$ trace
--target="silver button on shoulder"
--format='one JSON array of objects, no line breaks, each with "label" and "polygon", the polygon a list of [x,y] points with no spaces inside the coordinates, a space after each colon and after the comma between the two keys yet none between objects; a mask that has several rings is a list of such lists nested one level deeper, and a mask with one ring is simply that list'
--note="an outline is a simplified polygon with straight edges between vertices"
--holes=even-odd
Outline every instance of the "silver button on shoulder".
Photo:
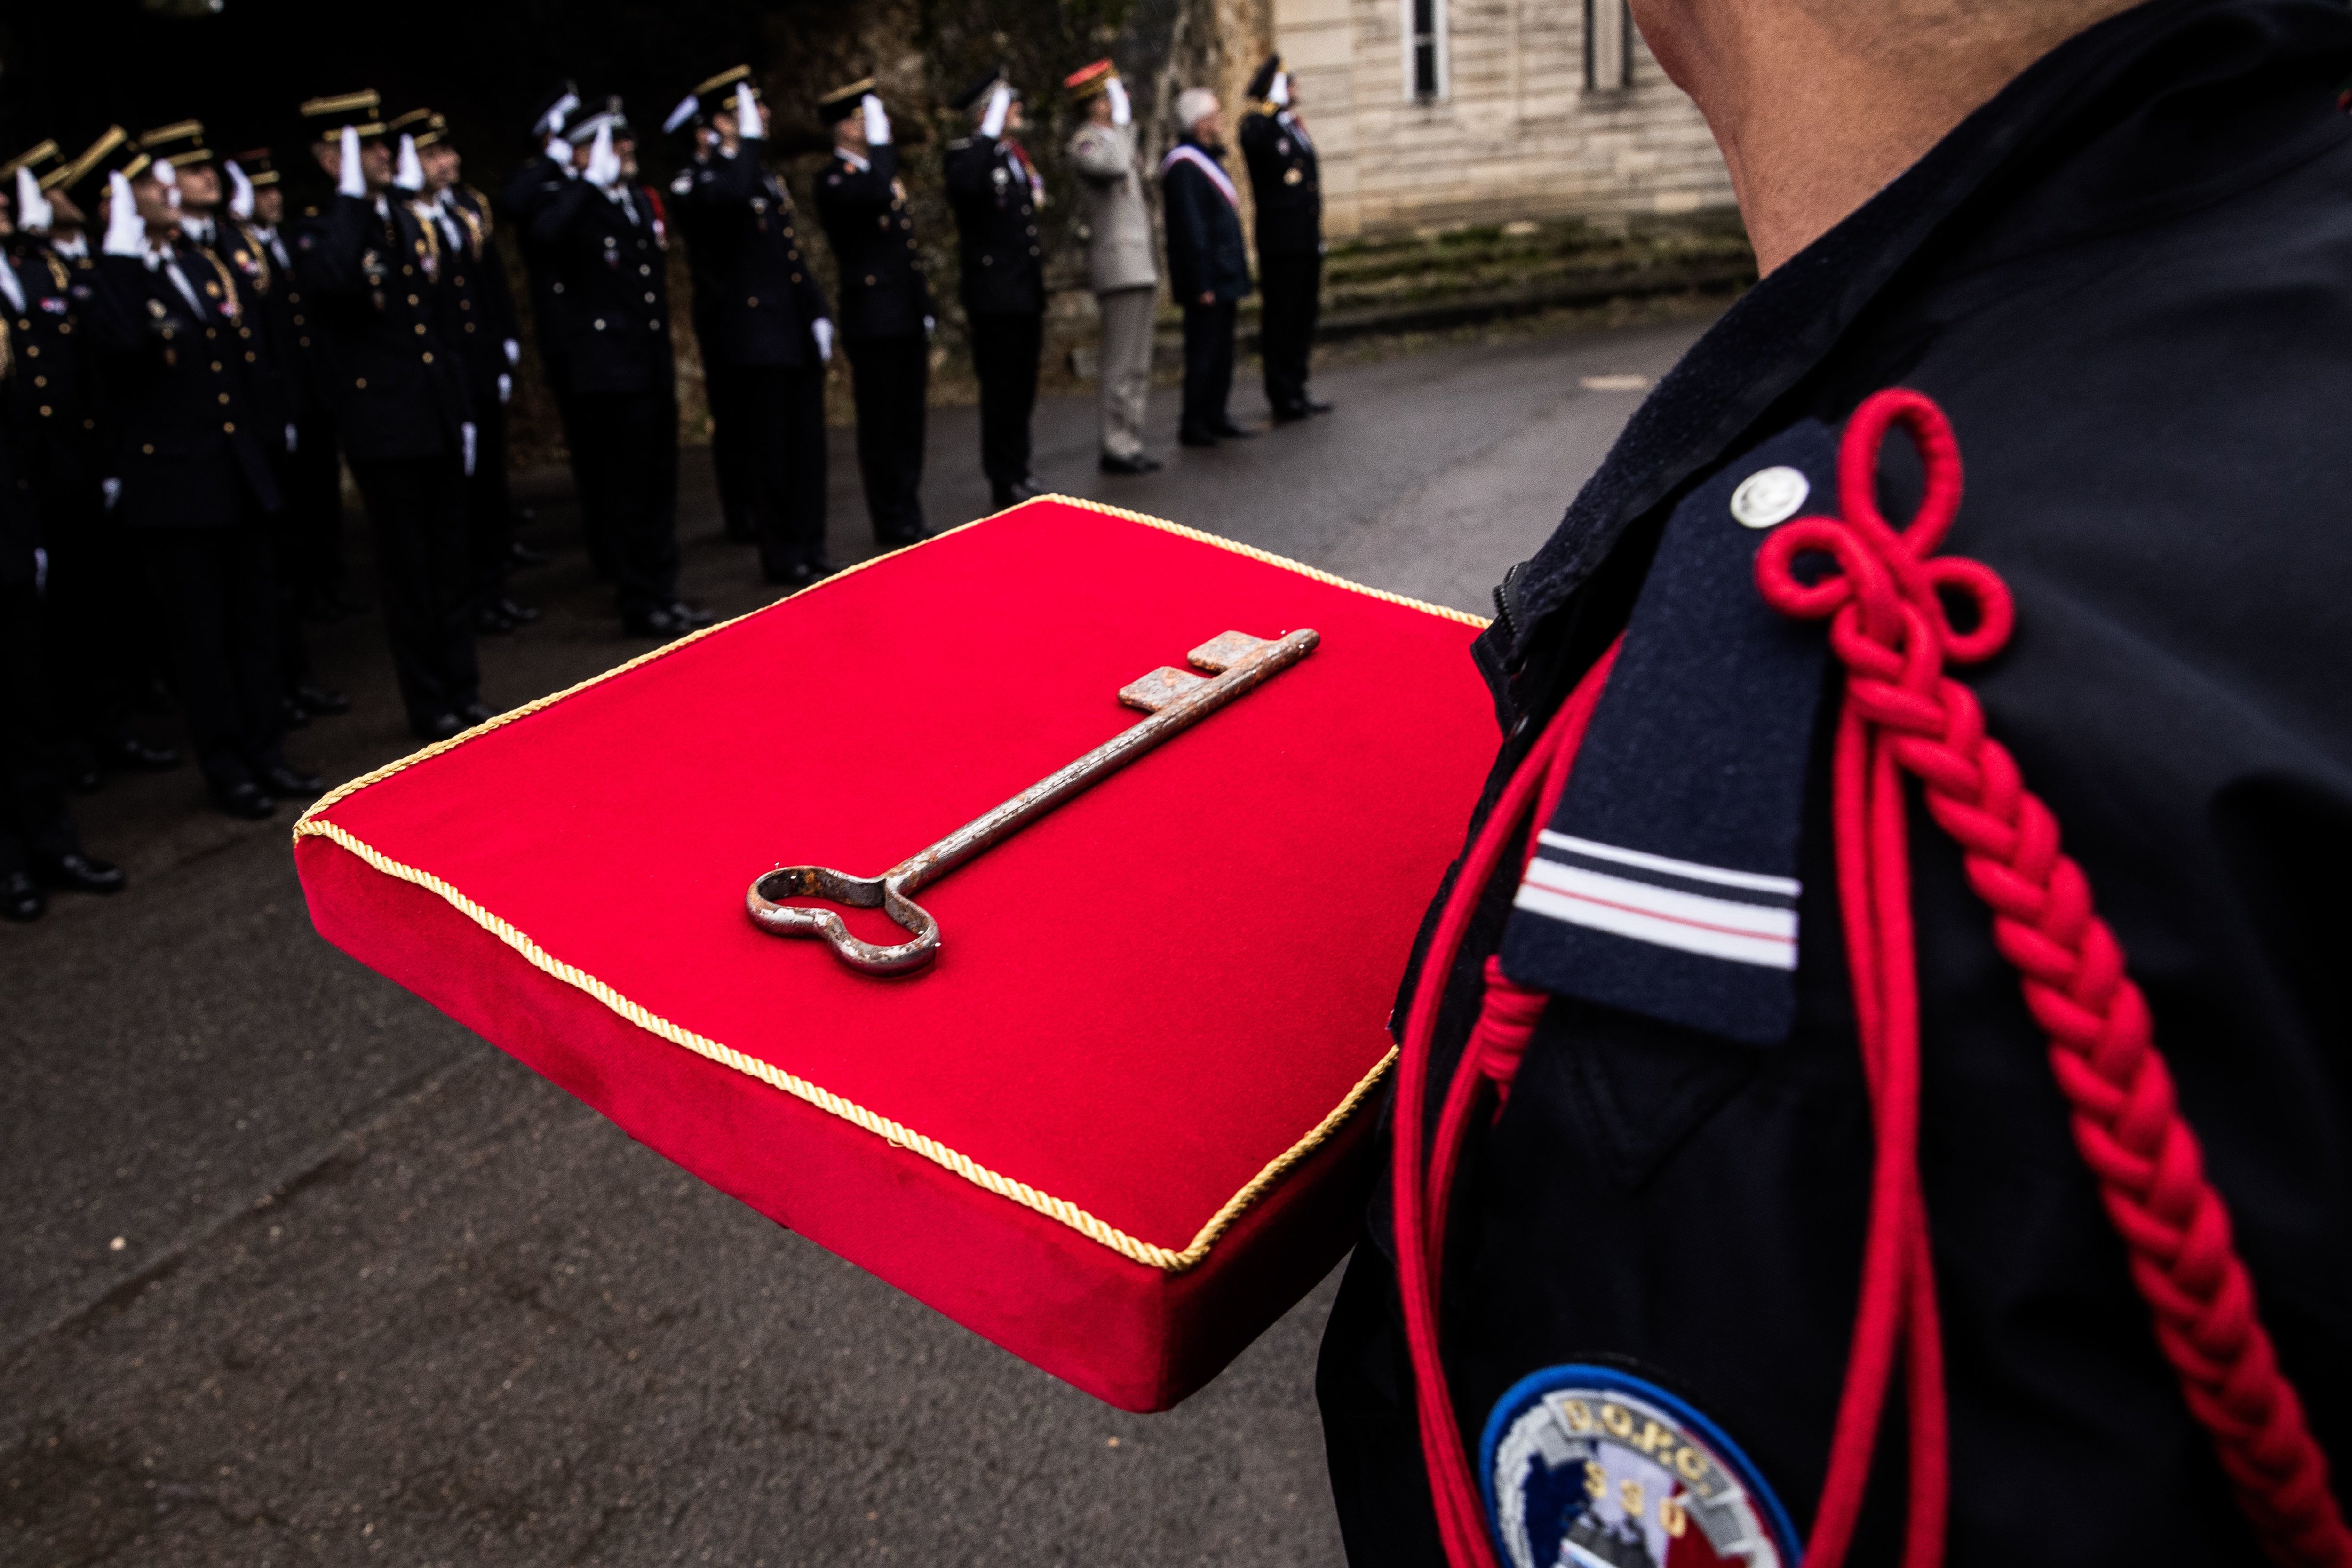
[{"label": "silver button on shoulder", "polygon": [[1752,529],[1769,529],[1795,516],[1810,496],[1810,482],[1802,472],[1790,466],[1772,466],[1750,474],[1735,490],[1728,504],[1732,517],[1743,526]]}]

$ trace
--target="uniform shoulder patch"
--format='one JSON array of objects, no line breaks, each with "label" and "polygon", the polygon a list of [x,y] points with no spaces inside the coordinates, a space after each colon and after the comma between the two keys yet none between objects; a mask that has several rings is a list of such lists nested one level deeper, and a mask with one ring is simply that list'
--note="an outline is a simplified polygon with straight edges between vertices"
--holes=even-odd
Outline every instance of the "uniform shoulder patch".
[{"label": "uniform shoulder patch", "polygon": [[1480,1449],[1480,1476],[1491,1528],[1508,1568],[1707,1568],[1737,1563],[1746,1568],[1795,1568],[1800,1560],[1794,1526],[1775,1495],[1734,1441],[1696,1409],[1663,1389],[1614,1367],[1566,1363],[1523,1378],[1499,1399],[1486,1426]]}]

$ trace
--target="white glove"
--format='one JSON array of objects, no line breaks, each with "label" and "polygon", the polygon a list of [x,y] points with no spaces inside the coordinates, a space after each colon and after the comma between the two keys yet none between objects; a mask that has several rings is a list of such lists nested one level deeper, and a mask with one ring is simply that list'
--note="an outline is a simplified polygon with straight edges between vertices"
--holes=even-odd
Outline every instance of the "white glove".
[{"label": "white glove", "polygon": [[165,186],[168,204],[175,210],[179,208],[181,201],[176,170],[168,161],[158,159],[152,161],[151,166],[158,180]]},{"label": "white glove", "polygon": [[568,140],[560,133],[551,133],[542,147],[544,155],[560,165],[569,174],[572,168],[572,146]]},{"label": "white glove", "polygon": [[1000,82],[992,91],[980,132],[982,137],[992,140],[999,138],[1003,132],[1012,100],[1012,93],[1009,87]]},{"label": "white glove", "polygon": [[233,159],[224,164],[231,187],[229,207],[233,216],[240,220],[250,220],[254,212],[254,188],[250,180]]},{"label": "white glove", "polygon": [[519,365],[520,350],[519,341],[510,338],[503,341],[502,349],[507,362],[510,367]]},{"label": "white glove", "polygon": [[46,232],[51,226],[54,216],[52,208],[28,167],[21,166],[16,170],[16,202],[19,227],[31,232]]},{"label": "white glove", "polygon": [[747,140],[765,140],[765,122],[749,82],[739,83],[734,100],[739,137]]},{"label": "white glove", "polygon": [[1131,123],[1132,116],[1131,103],[1121,80],[1114,77],[1107,83],[1106,93],[1111,107],[1112,124],[1124,128]]},{"label": "white glove", "polygon": [[290,455],[296,452],[298,445],[298,436],[297,426],[289,421],[284,427],[284,443],[286,451]]},{"label": "white glove", "polygon": [[928,340],[935,331],[936,326],[936,317],[927,314],[923,319],[925,334]]},{"label": "white glove", "polygon": [[109,175],[110,210],[108,226],[102,247],[105,255],[143,258],[146,251],[145,226],[137,211],[136,201],[127,178],[117,170]]},{"label": "white glove", "polygon": [[835,331],[834,324],[829,319],[819,317],[811,325],[817,344],[821,362],[829,364],[834,353]]},{"label": "white glove", "polygon": [[1275,75],[1267,97],[1267,101],[1279,108],[1287,106],[1291,100],[1288,72],[1278,70]]},{"label": "white glove", "polygon": [[861,100],[860,106],[866,137],[869,146],[889,145],[891,139],[890,123],[884,106],[877,95],[866,93]]},{"label": "white glove", "polygon": [[461,435],[463,470],[465,476],[469,478],[473,476],[475,470],[478,439],[478,427],[472,421],[461,423]]},{"label": "white glove", "polygon": [[413,137],[404,132],[401,140],[394,180],[395,186],[412,193],[422,193],[425,183],[425,178]]},{"label": "white glove", "polygon": [[611,125],[609,121],[598,127],[583,177],[595,186],[609,190],[622,179],[622,163],[613,146]]},{"label": "white glove", "polygon": [[118,504],[123,483],[120,478],[109,477],[101,479],[100,485],[103,505],[109,511]]},{"label": "white glove", "polygon": [[362,170],[361,143],[355,127],[346,125],[341,132],[339,147],[338,194],[347,196],[364,198],[367,193],[364,176]]},{"label": "white glove", "polygon": [[504,405],[509,403],[512,390],[512,377],[509,374],[502,373],[497,378],[498,397],[500,405]]}]

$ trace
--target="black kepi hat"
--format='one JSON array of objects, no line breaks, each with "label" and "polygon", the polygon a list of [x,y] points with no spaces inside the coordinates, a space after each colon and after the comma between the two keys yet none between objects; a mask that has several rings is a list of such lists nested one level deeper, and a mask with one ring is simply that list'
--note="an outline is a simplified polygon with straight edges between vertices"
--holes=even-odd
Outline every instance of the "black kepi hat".
[{"label": "black kepi hat", "polygon": [[382,118],[380,96],[372,89],[353,92],[313,98],[303,102],[299,110],[315,139],[334,142],[346,126],[353,130],[363,140],[381,139],[387,131]]},{"label": "black kepi hat", "polygon": [[[992,68],[971,83],[951,100],[951,107],[958,111],[968,111],[982,103],[994,88],[1001,84],[1010,87],[1005,69],[1001,65]],[[1012,95],[1017,98],[1021,95],[1015,88]]]},{"label": "black kepi hat", "polygon": [[875,91],[876,79],[868,76],[827,92],[818,101],[818,116],[821,122],[828,126],[839,123],[858,111],[864,97]]}]

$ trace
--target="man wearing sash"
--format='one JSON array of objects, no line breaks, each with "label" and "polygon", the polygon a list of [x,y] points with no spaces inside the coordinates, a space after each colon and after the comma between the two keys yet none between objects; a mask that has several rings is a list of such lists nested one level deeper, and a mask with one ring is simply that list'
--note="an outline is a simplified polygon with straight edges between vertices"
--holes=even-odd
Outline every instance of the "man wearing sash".
[{"label": "man wearing sash", "polygon": [[1236,189],[1223,163],[1221,106],[1214,94],[1196,87],[1179,95],[1177,109],[1183,133],[1160,163],[1171,289],[1183,309],[1185,361],[1180,442],[1201,448],[1255,435],[1234,424],[1226,409],[1233,378],[1237,303],[1252,292]]}]

